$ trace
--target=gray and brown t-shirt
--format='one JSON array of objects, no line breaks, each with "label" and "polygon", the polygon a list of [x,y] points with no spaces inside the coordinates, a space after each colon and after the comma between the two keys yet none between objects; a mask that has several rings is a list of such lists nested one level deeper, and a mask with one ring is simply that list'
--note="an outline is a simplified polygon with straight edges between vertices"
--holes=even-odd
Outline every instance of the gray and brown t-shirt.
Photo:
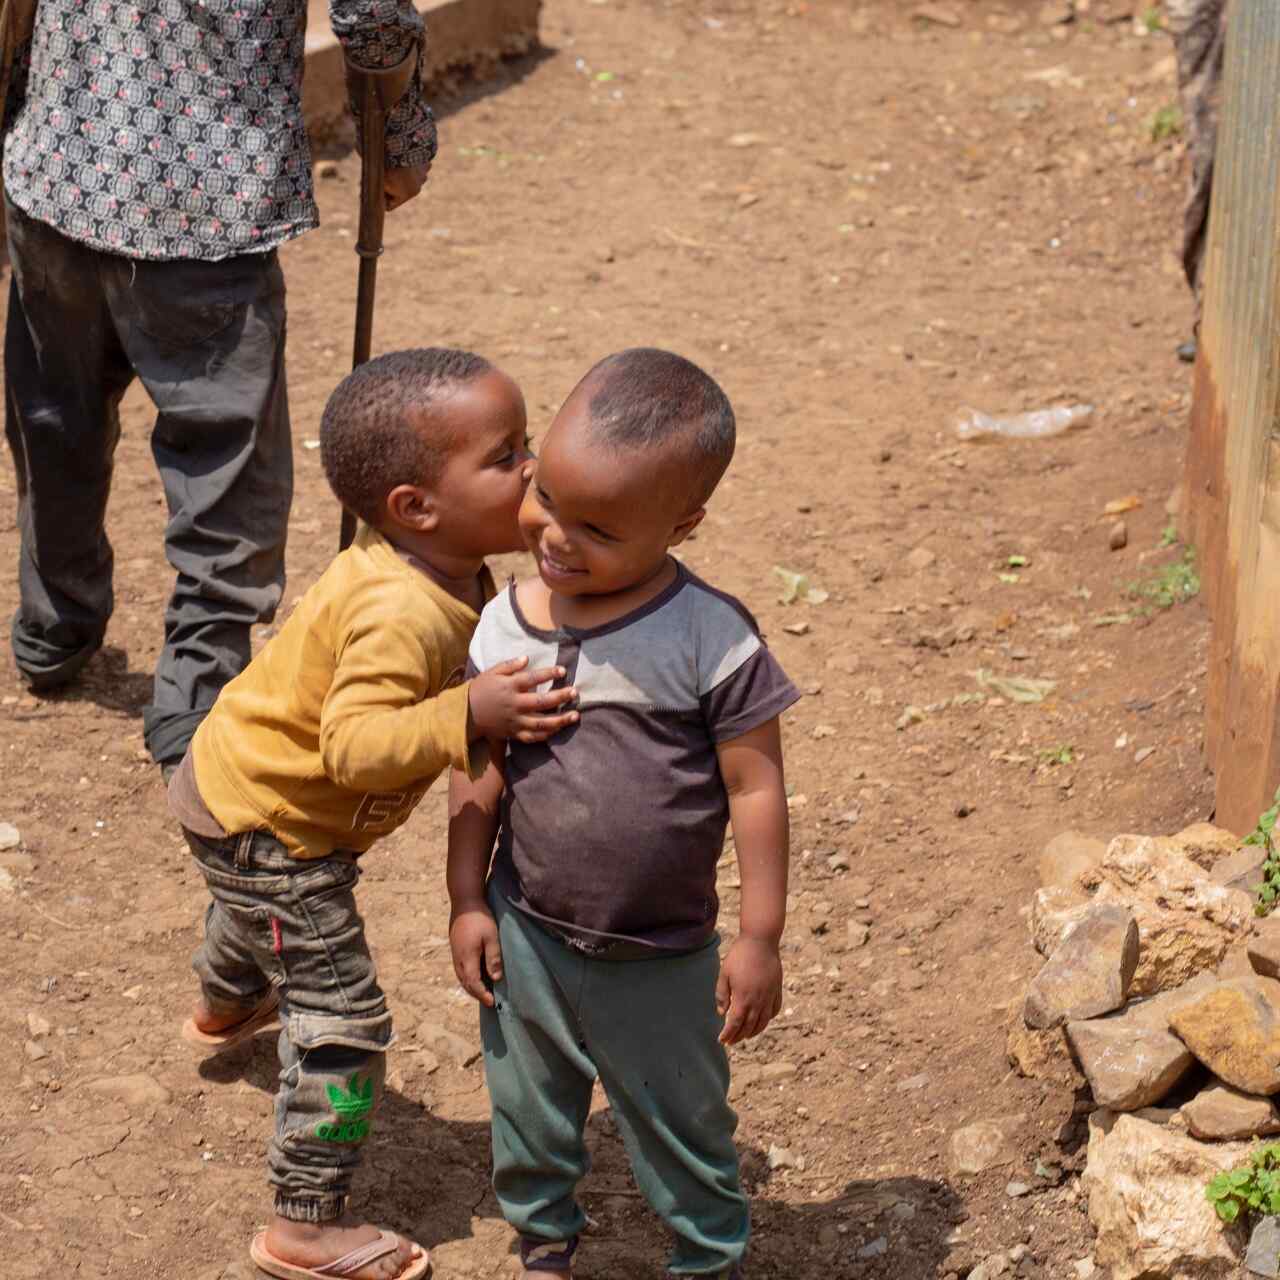
[{"label": "gray and brown t-shirt", "polygon": [[516,906],[588,952],[690,949],[711,938],[718,910],[715,873],[728,821],[728,802],[715,747],[765,723],[794,703],[800,695],[763,643],[752,617],[741,604],[680,567],[671,586],[633,613],[597,628],[547,631],[528,624],[510,587],[487,605],[470,647],[471,674],[526,654],[531,668],[562,665],[579,694],[580,721],[543,744],[508,743],[501,827],[493,874],[496,888]]}]

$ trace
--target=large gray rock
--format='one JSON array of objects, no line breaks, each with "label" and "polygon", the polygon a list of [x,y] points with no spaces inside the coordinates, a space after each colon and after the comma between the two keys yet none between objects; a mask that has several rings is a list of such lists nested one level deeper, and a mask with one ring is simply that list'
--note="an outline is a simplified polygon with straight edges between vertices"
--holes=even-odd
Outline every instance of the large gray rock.
[{"label": "large gray rock", "polygon": [[1097,1233],[1095,1256],[1099,1265],[1110,1268],[1111,1280],[1234,1280],[1239,1274],[1238,1249],[1243,1247],[1243,1231],[1224,1228],[1204,1194],[1205,1185],[1217,1174],[1242,1162],[1250,1152],[1248,1144],[1206,1144],[1164,1126],[1149,1123],[1132,1116],[1101,1110],[1090,1116],[1087,1163],[1080,1184],[1088,1196],[1089,1214]]},{"label": "large gray rock", "polygon": [[1280,1133],[1280,1114],[1271,1098],[1247,1094],[1215,1081],[1180,1108],[1191,1136],[1210,1141],[1233,1141]]},{"label": "large gray rock", "polygon": [[1280,982],[1268,978],[1254,977],[1220,981],[1193,1000],[1183,1003],[1170,1015],[1170,1027],[1202,1063],[1225,1082],[1246,1093],[1266,1095],[1280,1092]]},{"label": "large gray rock", "polygon": [[1168,1029],[1168,1019],[1177,1006],[1216,986],[1216,980],[1206,973],[1176,991],[1132,1003],[1119,1012],[1097,1019],[1067,1022],[1066,1037],[1099,1105],[1118,1111],[1135,1111],[1161,1101],[1182,1079],[1196,1062],[1193,1053]]},{"label": "large gray rock", "polygon": [[1280,917],[1273,915],[1256,922],[1254,935],[1250,938],[1247,948],[1247,956],[1252,969],[1261,976],[1271,978],[1280,978]]},{"label": "large gray rock", "polygon": [[1249,894],[1218,884],[1169,839],[1124,834],[1111,841],[1100,867],[1082,877],[1084,888],[1094,888],[1094,901],[1119,903],[1133,912],[1138,924],[1141,941],[1141,959],[1133,984],[1133,994],[1146,995],[1179,987],[1198,974],[1219,964],[1233,943],[1246,935],[1253,922],[1253,901]]},{"label": "large gray rock", "polygon": [[1045,1030],[1069,1020],[1096,1017],[1123,1005],[1139,961],[1139,929],[1132,914],[1120,906],[1105,904],[1094,907],[1072,928],[1031,983],[1024,1003],[1024,1018],[1029,1027]]},{"label": "large gray rock", "polygon": [[1273,1278],[1280,1276],[1280,1219],[1271,1215],[1259,1219],[1252,1231],[1245,1262],[1246,1267],[1251,1274]]}]

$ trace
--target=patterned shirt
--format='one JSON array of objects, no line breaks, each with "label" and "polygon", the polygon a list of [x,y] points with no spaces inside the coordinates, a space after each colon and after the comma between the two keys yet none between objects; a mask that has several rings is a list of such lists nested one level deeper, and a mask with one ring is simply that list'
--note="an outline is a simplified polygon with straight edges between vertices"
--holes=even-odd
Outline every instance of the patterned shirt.
[{"label": "patterned shirt", "polygon": [[[89,247],[133,258],[215,260],[246,252],[265,252],[319,224],[301,103],[307,0],[40,0],[34,33],[10,100],[18,102],[4,145],[3,178],[9,198],[25,213]],[[330,0],[332,26],[352,63],[376,69],[398,65],[422,38],[423,23],[410,0]],[[387,166],[415,166],[431,161],[436,145],[434,121],[416,78],[387,123]]]}]

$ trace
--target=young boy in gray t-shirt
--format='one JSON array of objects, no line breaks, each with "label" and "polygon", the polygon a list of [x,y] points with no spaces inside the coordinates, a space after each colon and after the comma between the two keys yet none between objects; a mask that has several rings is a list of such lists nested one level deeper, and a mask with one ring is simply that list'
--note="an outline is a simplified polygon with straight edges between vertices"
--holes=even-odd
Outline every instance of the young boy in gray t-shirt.
[{"label": "young boy in gray t-shirt", "polygon": [[[595,1077],[606,1090],[642,1192],[676,1235],[672,1274],[735,1276],[748,1239],[748,1205],[739,1183],[725,1047],[761,1032],[782,1006],[779,946],[785,912],[789,841],[778,716],[799,697],[740,603],[708,586],[668,554],[694,530],[734,451],[735,415],[719,386],[694,364],[667,352],[636,348],[601,360],[570,395],[546,437],[519,519],[540,575],[503,592],[486,607],[472,642],[469,665],[478,672],[514,656],[563,668],[577,695],[578,723],[541,743],[510,740],[481,780],[453,775],[448,871],[453,959],[461,984],[481,1005],[481,1030],[493,1112],[494,1186],[505,1217],[518,1232],[524,1271],[568,1273],[584,1217],[574,1192],[588,1165],[583,1136]],[[721,963],[718,957],[716,867],[731,820],[741,879],[741,931]]]}]

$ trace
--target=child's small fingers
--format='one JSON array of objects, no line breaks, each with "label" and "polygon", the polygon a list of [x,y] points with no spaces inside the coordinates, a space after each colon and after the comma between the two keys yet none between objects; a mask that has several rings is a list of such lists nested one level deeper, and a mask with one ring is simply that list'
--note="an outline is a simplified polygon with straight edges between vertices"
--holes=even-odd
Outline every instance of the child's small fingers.
[{"label": "child's small fingers", "polygon": [[564,667],[554,667],[525,672],[518,677],[515,682],[518,689],[525,691],[535,689],[540,685],[545,684],[564,677],[566,673]]},{"label": "child's small fingers", "polygon": [[513,675],[527,666],[529,659],[526,655],[506,660],[497,664],[491,670],[500,675]]}]

